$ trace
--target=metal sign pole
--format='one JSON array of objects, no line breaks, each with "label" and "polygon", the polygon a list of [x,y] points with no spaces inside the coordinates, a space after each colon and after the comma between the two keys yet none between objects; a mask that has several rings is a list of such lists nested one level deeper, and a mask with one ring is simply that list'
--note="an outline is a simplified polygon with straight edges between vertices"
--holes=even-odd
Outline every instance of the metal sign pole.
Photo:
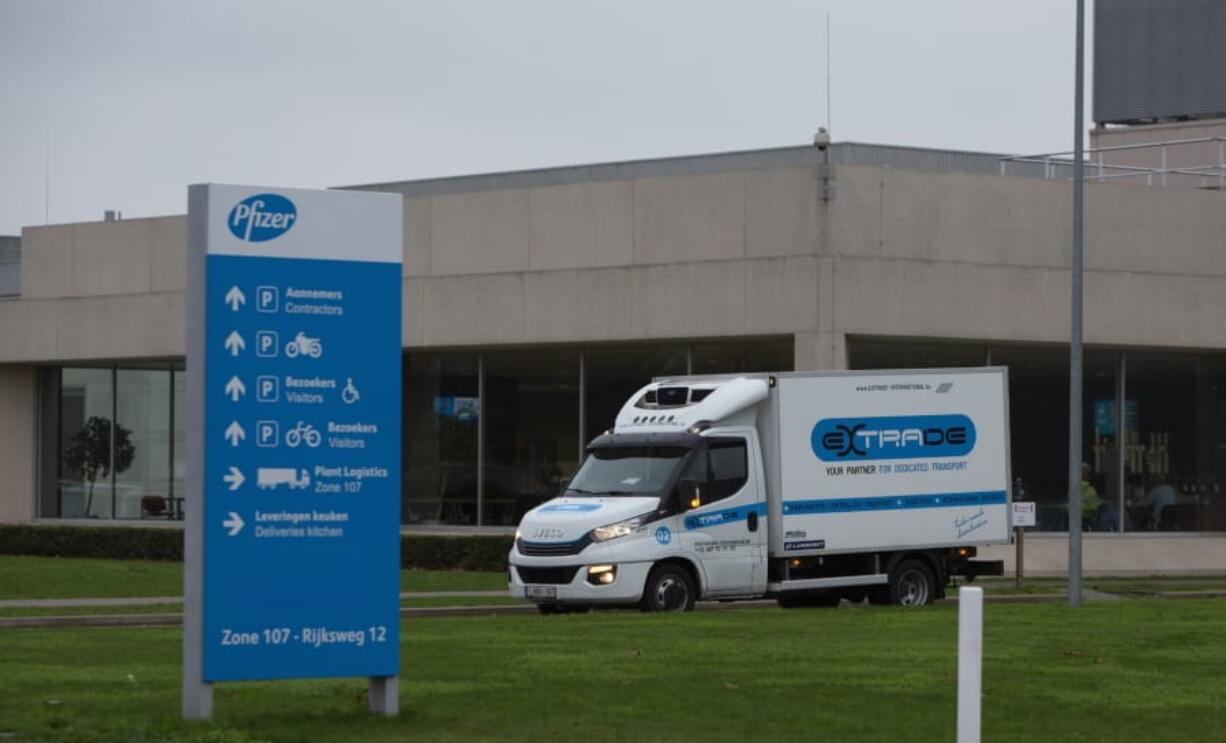
[{"label": "metal sign pole", "polygon": [[1068,566],[1069,606],[1079,607],[1082,600],[1082,521],[1081,488],[1082,433],[1083,285],[1083,208],[1084,186],[1083,141],[1084,115],[1084,68],[1085,0],[1076,0],[1076,37],[1073,184],[1073,232],[1071,310],[1069,438],[1069,481],[1068,504],[1069,544]]}]

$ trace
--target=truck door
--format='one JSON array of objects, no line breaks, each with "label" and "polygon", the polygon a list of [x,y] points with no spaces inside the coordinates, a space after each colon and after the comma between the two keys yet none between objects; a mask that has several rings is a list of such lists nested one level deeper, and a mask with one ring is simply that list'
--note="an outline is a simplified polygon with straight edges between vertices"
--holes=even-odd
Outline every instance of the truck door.
[{"label": "truck door", "polygon": [[765,592],[766,581],[767,517],[759,450],[755,433],[748,431],[742,435],[713,436],[709,438],[706,455],[693,457],[682,479],[694,484],[696,492],[683,517],[679,542],[682,553],[701,564],[705,575],[705,594],[713,596],[749,595]]}]

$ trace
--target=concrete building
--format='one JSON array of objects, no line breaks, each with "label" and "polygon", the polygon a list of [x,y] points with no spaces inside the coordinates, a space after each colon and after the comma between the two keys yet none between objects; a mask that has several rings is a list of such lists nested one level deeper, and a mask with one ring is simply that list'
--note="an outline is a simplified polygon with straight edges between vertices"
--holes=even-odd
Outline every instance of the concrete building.
[{"label": "concrete building", "polygon": [[[1038,501],[1041,532],[1065,529],[1071,191],[1058,166],[1008,161],[994,155],[843,143],[826,151],[800,147],[363,186],[404,194],[404,524],[513,525],[523,511],[550,496],[577,465],[584,442],[608,426],[624,398],[653,374],[1002,364],[1010,367],[1014,470],[1028,498]],[[21,237],[20,295],[0,302],[0,520],[173,521],[182,511],[184,309],[186,218],[171,217],[25,228]],[[1216,189],[1167,188],[1110,182],[1087,184],[1085,453],[1104,506],[1088,516],[1087,567],[1104,570],[1213,570],[1226,555],[1226,405],[1226,193]],[[1037,569],[1060,570],[1064,547],[1060,536],[1028,540]],[[1160,481],[1174,485],[1177,501],[1157,509],[1144,498]],[[109,451],[89,458],[83,429],[102,427]]]}]

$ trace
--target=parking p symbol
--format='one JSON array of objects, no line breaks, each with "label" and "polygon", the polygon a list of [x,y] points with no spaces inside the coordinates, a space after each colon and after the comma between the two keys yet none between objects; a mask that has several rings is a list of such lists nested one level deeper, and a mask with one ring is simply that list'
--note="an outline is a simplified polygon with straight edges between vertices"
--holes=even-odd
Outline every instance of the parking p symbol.
[{"label": "parking p symbol", "polygon": [[279,379],[275,376],[270,376],[262,375],[257,377],[256,389],[257,391],[257,398],[259,402],[277,402],[279,398]]},{"label": "parking p symbol", "polygon": [[257,355],[263,357],[275,357],[278,355],[279,335],[274,331],[258,331],[256,335],[257,343]]},{"label": "parking p symbol", "polygon": [[279,305],[279,291],[277,287],[271,286],[259,286],[256,293],[257,297],[256,307],[258,312],[271,313],[277,312]]}]

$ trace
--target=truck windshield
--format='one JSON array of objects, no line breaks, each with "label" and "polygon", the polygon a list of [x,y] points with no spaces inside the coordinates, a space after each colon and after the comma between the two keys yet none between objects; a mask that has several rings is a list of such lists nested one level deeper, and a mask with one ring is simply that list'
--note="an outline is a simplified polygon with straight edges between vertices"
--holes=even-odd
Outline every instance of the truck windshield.
[{"label": "truck windshield", "polygon": [[673,473],[689,450],[683,447],[608,447],[593,449],[568,486],[570,492],[586,495],[635,495],[656,494],[663,491]]}]

